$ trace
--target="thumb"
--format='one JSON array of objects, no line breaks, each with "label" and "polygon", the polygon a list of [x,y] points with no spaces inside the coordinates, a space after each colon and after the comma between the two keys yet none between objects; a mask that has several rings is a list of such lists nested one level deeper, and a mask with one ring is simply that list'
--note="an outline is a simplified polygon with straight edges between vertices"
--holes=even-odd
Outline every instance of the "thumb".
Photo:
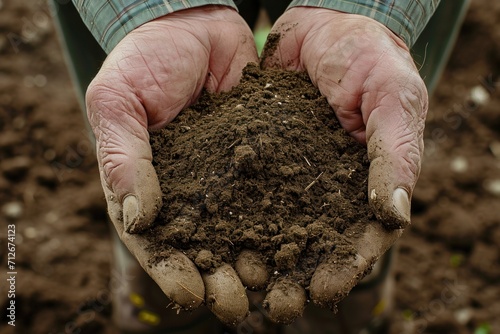
[{"label": "thumb", "polygon": [[366,135],[370,164],[368,184],[368,191],[369,201],[378,219],[388,229],[404,228],[410,224],[410,204],[412,193],[420,172],[421,158],[423,151],[423,133],[427,104],[427,93],[423,85],[415,85],[413,89],[400,90],[398,95],[384,99],[384,103],[371,112],[366,125]]},{"label": "thumb", "polygon": [[152,155],[147,128],[147,116],[140,102],[131,98],[126,98],[96,84],[91,84],[87,92],[87,109],[90,123],[93,129],[96,139],[97,157],[102,185],[105,189],[108,212],[120,235],[125,231],[129,233],[140,233],[149,227],[156,217],[162,203],[161,191],[158,179],[152,164]]}]

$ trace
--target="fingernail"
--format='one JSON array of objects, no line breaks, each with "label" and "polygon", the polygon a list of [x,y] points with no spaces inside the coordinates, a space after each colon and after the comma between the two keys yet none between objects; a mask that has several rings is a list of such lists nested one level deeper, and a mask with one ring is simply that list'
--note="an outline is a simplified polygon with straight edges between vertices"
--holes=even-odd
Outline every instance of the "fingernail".
[{"label": "fingernail", "polygon": [[133,195],[129,195],[124,199],[123,204],[123,215],[124,227],[127,233],[134,233],[135,227],[138,217],[138,213],[139,211],[137,198]]},{"label": "fingernail", "polygon": [[397,188],[393,193],[393,204],[396,209],[399,213],[405,220],[409,222],[410,220],[410,202],[409,195],[406,190],[405,190],[401,188]]}]

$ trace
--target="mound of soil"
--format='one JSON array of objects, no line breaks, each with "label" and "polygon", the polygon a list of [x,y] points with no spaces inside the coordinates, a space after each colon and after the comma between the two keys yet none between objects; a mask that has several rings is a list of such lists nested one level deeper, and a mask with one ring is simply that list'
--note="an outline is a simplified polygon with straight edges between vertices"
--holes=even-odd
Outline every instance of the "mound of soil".
[{"label": "mound of soil", "polygon": [[205,92],[196,105],[184,111],[164,129],[152,134],[153,164],[158,174],[164,195],[162,208],[156,222],[157,226],[147,233],[155,240],[156,251],[160,253],[171,246],[182,250],[201,270],[211,270],[224,262],[233,264],[238,254],[245,249],[255,250],[261,254],[271,273],[289,275],[302,285],[307,286],[316,267],[322,260],[324,254],[337,254],[339,263],[354,254],[352,239],[359,235],[366,224],[377,223],[369,207],[366,193],[369,162],[365,147],[355,141],[343,130],[326,100],[312,84],[306,74],[286,71],[269,70],[263,71],[251,63],[245,68],[241,83],[230,92],[213,95]]}]

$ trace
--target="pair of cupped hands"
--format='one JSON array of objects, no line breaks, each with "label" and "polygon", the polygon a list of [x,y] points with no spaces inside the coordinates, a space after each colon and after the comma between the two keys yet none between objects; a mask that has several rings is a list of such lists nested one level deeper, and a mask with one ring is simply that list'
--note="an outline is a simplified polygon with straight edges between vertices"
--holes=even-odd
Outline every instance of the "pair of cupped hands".
[{"label": "pair of cupped hands", "polygon": [[[183,308],[192,309],[204,302],[226,324],[236,324],[246,318],[249,303],[243,285],[261,285],[255,275],[264,269],[252,254],[244,253],[255,260],[242,259],[235,267],[224,265],[212,273],[200,273],[192,262],[179,251],[173,251],[169,257],[152,263],[148,240],[139,233],[152,224],[161,206],[161,190],[153,165],[148,130],[161,128],[174,119],[179,112],[195,102],[204,87],[213,92],[226,91],[239,82],[242,70],[248,63],[259,61],[252,33],[242,17],[232,8],[221,6],[205,6],[175,12],[144,24],[131,32],[113,49],[88,89],[86,99],[88,116],[97,141],[97,159],[110,217],[120,237],[146,271],[158,284],[169,298]],[[410,198],[419,174],[423,145],[423,130],[428,101],[426,88],[404,42],[385,26],[367,17],[312,7],[298,7],[287,10],[273,27],[272,32],[281,35],[278,46],[261,61],[264,68],[274,67],[306,72],[331,105],[344,129],[358,141],[367,144],[370,166],[367,192],[369,201],[381,224],[368,227],[355,243],[357,253],[351,266],[333,268],[325,262],[317,267],[309,288],[309,298],[320,306],[332,305],[348,292],[381,255],[399,238],[410,220]],[[297,286],[294,293],[281,294],[271,288],[268,293],[267,306],[275,321],[288,322],[289,318],[281,305],[300,310],[305,290]]]}]

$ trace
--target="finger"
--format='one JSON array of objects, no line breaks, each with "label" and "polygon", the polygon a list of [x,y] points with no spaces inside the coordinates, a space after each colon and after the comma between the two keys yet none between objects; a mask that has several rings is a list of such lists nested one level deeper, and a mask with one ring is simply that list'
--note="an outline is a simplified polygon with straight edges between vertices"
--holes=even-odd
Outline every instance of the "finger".
[{"label": "finger", "polygon": [[272,286],[263,303],[264,306],[268,312],[269,317],[273,322],[283,324],[291,324],[296,318],[301,317],[307,300],[305,290],[299,284],[294,282],[291,279],[283,278],[276,281]]},{"label": "finger", "polygon": [[249,313],[249,303],[245,289],[236,272],[232,267],[227,264],[223,264],[212,273],[203,274],[203,280],[205,284],[206,294],[206,302],[207,306],[217,317],[224,324],[234,327],[245,319]]},{"label": "finger", "polygon": [[187,310],[196,308],[204,301],[205,291],[205,285],[199,272],[193,262],[188,259],[186,255],[174,250],[169,253],[156,255],[157,260],[149,253],[150,241],[146,237],[139,234],[134,234],[126,233],[120,215],[115,212],[121,212],[121,206],[115,195],[107,188],[103,189],[108,202],[108,209],[110,213],[110,218],[121,240],[139,262],[142,267],[159,286],[165,294],[169,298],[178,305]]},{"label": "finger", "polygon": [[260,255],[256,253],[251,251],[246,250],[241,252],[235,264],[235,268],[244,286],[254,291],[263,289],[266,285],[269,278],[269,274],[267,270],[266,266],[262,259]]},{"label": "finger", "polygon": [[347,296],[350,291],[365,274],[369,271],[370,265],[362,255],[344,255],[340,257],[334,252],[320,264],[316,269],[311,280],[310,287],[310,296],[314,303],[322,307],[333,309],[338,302]]},{"label": "finger", "polygon": [[163,291],[167,297],[183,308],[189,310],[197,308],[204,301],[205,291],[204,283],[198,270],[192,261],[187,258],[187,256],[178,251],[174,251],[165,258],[157,262],[150,263],[143,267],[150,277],[151,276]]},{"label": "finger", "polygon": [[145,230],[152,225],[162,205],[162,198],[160,185],[155,171],[150,161],[146,160],[139,160],[134,164],[135,176],[133,191],[124,198],[123,203],[123,221],[125,229],[129,233],[139,233]]},{"label": "finger", "polygon": [[[340,257],[334,253],[327,259],[318,266],[312,278],[310,286],[310,291],[311,299],[317,304],[323,307],[333,308],[337,303],[347,296],[351,289],[363,278],[370,272],[375,263],[398,239],[403,233],[402,229],[389,230],[380,224],[376,224],[371,223],[365,225],[362,235],[355,240],[351,247],[353,255]],[[356,231],[356,225],[351,228]],[[347,230],[345,234],[351,234]]]},{"label": "finger", "polygon": [[[392,83],[376,90],[377,92],[384,91],[395,92],[382,99],[377,98],[367,120],[366,134],[370,164],[368,184],[368,191],[369,201],[378,219],[389,229],[404,228],[410,224],[410,198],[420,172],[421,162],[421,157],[423,153],[423,133],[427,108],[427,93],[423,82],[415,71],[401,68],[401,73],[405,73],[404,78],[398,78],[396,86]],[[366,94],[366,100],[375,99],[376,92]]]},{"label": "finger", "polygon": [[[337,303],[347,296],[353,287],[364,277],[369,273],[375,263],[396,241],[403,233],[403,229],[388,230],[382,224],[374,223],[364,224],[363,233],[353,241],[352,245],[340,245],[333,254],[332,254],[317,267],[310,284],[310,292],[311,298],[316,304],[333,309]],[[351,234],[356,235],[359,227],[354,225],[351,228],[354,232],[345,231],[346,235]]]},{"label": "finger", "polygon": [[[101,183],[111,194],[106,200],[110,206],[110,199],[123,205],[122,210],[118,209],[110,211],[114,219],[123,223],[125,230],[129,233],[139,233],[151,226],[162,204],[161,190],[156,173],[151,163],[152,155],[147,128],[147,119],[143,107],[135,104],[140,103],[133,98],[124,98],[110,93],[105,99],[102,94],[109,93],[108,89],[101,89],[97,86],[90,86],[87,95],[87,106],[90,123],[96,137],[97,158],[100,171]],[[123,88],[125,95],[128,89]]]},{"label": "finger", "polygon": [[373,264],[400,238],[403,233],[403,229],[388,230],[379,224],[367,224],[361,237],[354,242],[354,247],[357,251],[359,255],[363,257],[369,264]]}]

